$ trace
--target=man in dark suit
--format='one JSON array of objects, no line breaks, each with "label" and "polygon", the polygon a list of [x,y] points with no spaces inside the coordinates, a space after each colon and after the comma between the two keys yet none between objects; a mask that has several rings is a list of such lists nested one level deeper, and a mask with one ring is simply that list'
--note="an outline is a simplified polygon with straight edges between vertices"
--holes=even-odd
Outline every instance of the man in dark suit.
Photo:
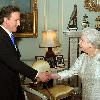
[{"label": "man in dark suit", "polygon": [[39,77],[39,79],[43,82],[47,81],[48,79],[48,73],[46,72],[42,73],[38,73],[38,71],[30,67],[21,61],[20,60],[20,54],[18,50],[17,46],[12,37],[12,32],[16,32],[17,31],[17,27],[20,26],[20,12],[19,8],[12,6],[6,6],[8,7],[3,7],[0,12],[0,19],[1,23],[0,28],[0,100],[24,100],[24,99],[22,95],[22,90],[20,80],[19,73],[22,74],[27,77],[33,80],[34,82],[35,77]]}]

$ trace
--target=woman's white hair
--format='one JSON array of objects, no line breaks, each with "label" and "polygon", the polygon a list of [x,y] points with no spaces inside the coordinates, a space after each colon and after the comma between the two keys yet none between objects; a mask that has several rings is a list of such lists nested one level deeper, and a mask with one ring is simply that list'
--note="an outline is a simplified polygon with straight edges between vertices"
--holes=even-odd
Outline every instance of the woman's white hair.
[{"label": "woman's white hair", "polygon": [[91,27],[86,27],[88,28],[84,28],[82,34],[86,36],[89,42],[93,45],[98,49],[100,49],[100,32],[98,30],[90,28]]}]

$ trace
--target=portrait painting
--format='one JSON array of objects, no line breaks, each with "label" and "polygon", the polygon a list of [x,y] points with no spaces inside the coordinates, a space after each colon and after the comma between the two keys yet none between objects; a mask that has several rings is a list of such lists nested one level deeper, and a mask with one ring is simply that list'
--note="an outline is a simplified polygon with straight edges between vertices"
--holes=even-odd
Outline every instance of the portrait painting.
[{"label": "portrait painting", "polygon": [[[37,6],[37,0],[0,0],[0,9],[5,6],[11,5],[16,6],[20,9],[21,15],[20,26],[18,26],[17,31],[15,34],[14,32],[15,36],[16,37],[32,37],[37,36],[37,23],[38,19],[36,18],[38,18],[37,14],[38,16],[37,12],[37,8],[36,10]],[[34,13],[35,11],[35,15]],[[33,24],[34,22],[34,25]],[[34,27],[34,30],[33,28]]]}]

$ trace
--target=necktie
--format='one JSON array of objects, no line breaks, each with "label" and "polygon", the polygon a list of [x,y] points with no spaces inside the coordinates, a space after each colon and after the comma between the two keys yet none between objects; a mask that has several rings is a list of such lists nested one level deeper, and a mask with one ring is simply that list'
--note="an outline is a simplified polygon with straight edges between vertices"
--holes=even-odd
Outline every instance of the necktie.
[{"label": "necktie", "polygon": [[17,50],[15,42],[14,43],[14,38],[13,34],[11,34],[11,38],[12,42],[16,49]]},{"label": "necktie", "polygon": [[13,44],[15,45],[14,38],[13,34],[11,34],[11,39]]}]

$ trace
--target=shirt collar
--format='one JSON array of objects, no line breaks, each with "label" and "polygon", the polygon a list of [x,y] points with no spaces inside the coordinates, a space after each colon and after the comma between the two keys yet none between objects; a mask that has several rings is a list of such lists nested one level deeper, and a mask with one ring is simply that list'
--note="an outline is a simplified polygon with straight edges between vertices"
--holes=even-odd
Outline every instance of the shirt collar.
[{"label": "shirt collar", "polygon": [[10,32],[5,28],[1,25],[0,25],[7,33],[10,37],[11,39],[12,32]]}]

